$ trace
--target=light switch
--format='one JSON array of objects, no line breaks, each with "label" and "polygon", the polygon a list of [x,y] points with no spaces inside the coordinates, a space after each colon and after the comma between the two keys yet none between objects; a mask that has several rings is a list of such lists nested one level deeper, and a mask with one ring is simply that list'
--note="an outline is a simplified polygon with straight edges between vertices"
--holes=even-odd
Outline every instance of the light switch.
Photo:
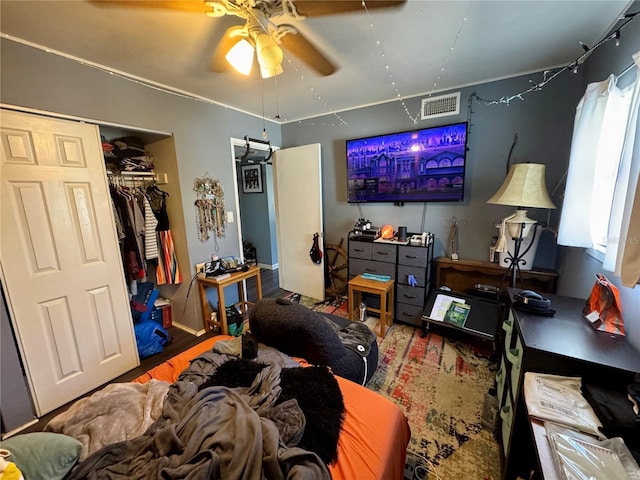
[{"label": "light switch", "polygon": [[234,221],[234,217],[233,212],[228,212],[226,213],[227,219],[227,223],[233,223]]}]

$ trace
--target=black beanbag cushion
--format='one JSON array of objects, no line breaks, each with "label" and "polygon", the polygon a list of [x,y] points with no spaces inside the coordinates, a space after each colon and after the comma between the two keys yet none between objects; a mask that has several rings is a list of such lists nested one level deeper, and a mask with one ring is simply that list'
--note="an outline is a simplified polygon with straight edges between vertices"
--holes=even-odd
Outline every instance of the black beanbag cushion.
[{"label": "black beanbag cushion", "polygon": [[[366,356],[346,347],[342,342],[336,330],[343,328],[351,323],[350,321],[333,315],[319,314],[302,305],[281,298],[275,299],[259,299],[249,311],[249,322],[251,331],[259,341],[291,356],[302,357],[312,364],[329,366],[335,374],[360,384],[369,380],[377,368],[378,350],[374,334]],[[331,327],[327,320],[335,324],[336,328]]]},{"label": "black beanbag cushion", "polygon": [[325,365],[331,365],[332,361],[340,359],[346,354],[346,350],[335,331],[315,312],[299,304],[283,299],[259,299],[249,311],[249,322],[251,331],[259,341],[279,350],[291,356],[302,357],[312,364]]}]

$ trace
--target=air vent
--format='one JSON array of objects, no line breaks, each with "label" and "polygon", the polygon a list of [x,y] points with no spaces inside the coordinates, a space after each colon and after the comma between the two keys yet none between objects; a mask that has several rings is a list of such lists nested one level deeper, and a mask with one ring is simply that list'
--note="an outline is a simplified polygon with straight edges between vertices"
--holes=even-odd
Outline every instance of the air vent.
[{"label": "air vent", "polygon": [[459,114],[460,110],[460,92],[456,93],[422,99],[421,112],[421,119],[428,119]]}]

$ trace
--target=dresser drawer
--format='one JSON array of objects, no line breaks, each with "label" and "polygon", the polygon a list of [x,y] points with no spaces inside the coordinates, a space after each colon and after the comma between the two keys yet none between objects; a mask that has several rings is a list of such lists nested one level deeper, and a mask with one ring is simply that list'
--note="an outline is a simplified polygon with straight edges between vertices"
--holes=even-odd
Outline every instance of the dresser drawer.
[{"label": "dresser drawer", "polygon": [[405,285],[398,284],[397,287],[396,301],[422,307],[425,303],[425,289],[420,287],[413,287]]},{"label": "dresser drawer", "polygon": [[423,307],[400,302],[396,302],[396,314],[395,318],[396,320],[411,324],[417,326],[422,326],[422,321],[421,317],[423,312]]},{"label": "dresser drawer", "polygon": [[396,246],[388,244],[380,243],[372,243],[371,252],[371,260],[381,262],[396,263]]},{"label": "dresser drawer", "polygon": [[411,267],[402,265],[398,265],[398,273],[397,282],[400,284],[409,285],[408,276],[412,274],[417,282],[417,287],[426,287],[426,273],[425,269],[420,269],[415,267]]},{"label": "dresser drawer", "polygon": [[418,267],[424,269],[427,265],[427,257],[428,249],[420,247],[400,246],[398,248],[398,265],[404,265]]},{"label": "dresser drawer", "polygon": [[496,374],[496,381],[497,391],[498,405],[503,406],[503,400],[505,389],[506,378],[507,374],[505,362],[504,357],[501,357],[500,367]]},{"label": "dresser drawer", "polygon": [[364,259],[368,260],[371,259],[371,253],[372,243],[351,241],[349,244],[349,258],[355,258]]},{"label": "dresser drawer", "polygon": [[511,438],[511,428],[513,420],[513,410],[510,398],[510,395],[507,395],[505,405],[501,408],[500,412],[501,422],[501,432],[504,455],[506,456],[508,451]]},{"label": "dresser drawer", "polygon": [[518,396],[521,390],[519,382],[523,353],[523,349],[520,337],[517,335],[515,347],[504,351],[509,363],[511,363],[511,383],[515,396],[514,401],[518,401]]},{"label": "dresser drawer", "polygon": [[395,264],[391,263],[379,262],[354,258],[349,261],[349,275],[355,276],[364,273],[370,273],[378,275],[384,275],[389,276],[393,279],[395,279]]},{"label": "dresser drawer", "polygon": [[511,344],[514,320],[513,312],[509,308],[509,314],[508,318],[503,321],[502,328],[505,331],[504,346],[505,351],[511,348]]}]

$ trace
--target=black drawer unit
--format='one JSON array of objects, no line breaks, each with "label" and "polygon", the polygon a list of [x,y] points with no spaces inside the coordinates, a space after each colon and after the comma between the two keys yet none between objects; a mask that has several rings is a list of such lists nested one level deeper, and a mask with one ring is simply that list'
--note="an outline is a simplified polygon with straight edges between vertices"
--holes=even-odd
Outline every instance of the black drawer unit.
[{"label": "black drawer unit", "polygon": [[[427,234],[427,246],[418,246],[370,241],[365,241],[349,236],[349,278],[365,273],[389,276],[395,280],[395,299],[396,303],[393,308],[395,320],[418,326],[422,326],[421,317],[431,285],[431,266],[433,258],[433,235]],[[379,300],[375,295],[364,300],[371,306],[377,308]]]}]

